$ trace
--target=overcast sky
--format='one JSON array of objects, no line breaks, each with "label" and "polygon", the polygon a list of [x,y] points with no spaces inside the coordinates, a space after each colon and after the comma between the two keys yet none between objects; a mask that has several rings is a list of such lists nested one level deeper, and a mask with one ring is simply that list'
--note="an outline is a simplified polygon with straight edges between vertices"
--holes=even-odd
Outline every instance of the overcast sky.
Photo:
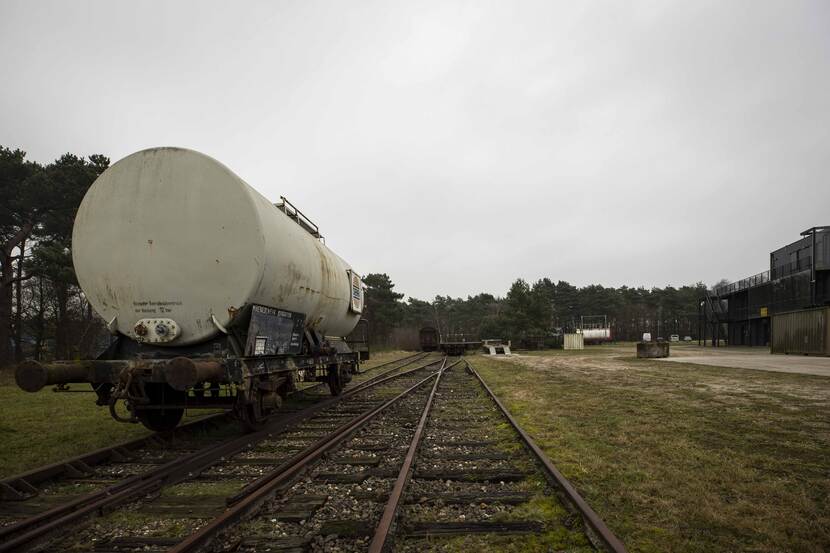
[{"label": "overcast sky", "polygon": [[217,158],[271,200],[286,196],[320,225],[329,246],[362,273],[386,272],[406,295],[429,299],[437,294],[459,296],[486,291],[502,296],[517,276],[532,281],[545,276],[578,284],[663,286],[741,278],[767,268],[769,251],[796,239],[800,230],[830,222],[830,2],[760,1],[551,2],[388,2],[52,2],[0,0],[0,144],[25,149],[31,158],[45,163],[68,151],[83,155],[103,152],[114,161],[142,148],[166,145],[194,148]]}]

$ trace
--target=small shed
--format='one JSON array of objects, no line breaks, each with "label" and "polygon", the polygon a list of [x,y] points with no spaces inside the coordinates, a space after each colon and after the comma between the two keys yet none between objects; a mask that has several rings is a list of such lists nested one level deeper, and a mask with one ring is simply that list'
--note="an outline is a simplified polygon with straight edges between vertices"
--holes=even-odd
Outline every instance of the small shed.
[{"label": "small shed", "polygon": [[584,350],[584,339],[582,333],[568,333],[564,335],[564,350]]}]

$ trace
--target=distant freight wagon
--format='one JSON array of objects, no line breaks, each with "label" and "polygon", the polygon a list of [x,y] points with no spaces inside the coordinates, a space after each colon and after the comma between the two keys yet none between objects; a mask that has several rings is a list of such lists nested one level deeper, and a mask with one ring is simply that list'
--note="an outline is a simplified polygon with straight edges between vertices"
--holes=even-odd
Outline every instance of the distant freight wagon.
[{"label": "distant freight wagon", "polygon": [[427,327],[422,327],[419,333],[420,346],[422,351],[428,352],[437,350],[439,346],[439,332],[433,327]]},{"label": "distant freight wagon", "polygon": [[594,316],[581,316],[581,325],[583,340],[585,344],[597,344],[611,342],[613,338],[611,329],[606,315],[598,315]]}]

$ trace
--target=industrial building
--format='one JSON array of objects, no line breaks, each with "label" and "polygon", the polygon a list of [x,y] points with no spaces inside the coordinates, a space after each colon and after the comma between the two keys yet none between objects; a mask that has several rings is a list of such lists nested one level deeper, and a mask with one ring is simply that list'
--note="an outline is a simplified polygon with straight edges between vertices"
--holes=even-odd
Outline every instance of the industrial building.
[{"label": "industrial building", "polygon": [[801,233],[801,238],[770,253],[768,270],[732,283],[714,289],[701,298],[699,307],[700,333],[704,341],[711,339],[713,345],[770,346],[772,353],[794,353],[830,355],[830,326],[828,319],[830,300],[830,225],[811,228]]}]

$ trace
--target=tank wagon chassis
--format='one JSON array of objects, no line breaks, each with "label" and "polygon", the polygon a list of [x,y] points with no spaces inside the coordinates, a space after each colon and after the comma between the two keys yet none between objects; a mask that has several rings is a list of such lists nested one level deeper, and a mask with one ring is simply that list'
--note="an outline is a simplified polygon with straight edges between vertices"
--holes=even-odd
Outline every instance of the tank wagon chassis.
[{"label": "tank wagon chassis", "polygon": [[[47,363],[26,360],[16,371],[17,384],[26,391],[35,392],[54,384],[56,391],[66,390],[67,383],[89,382],[98,396],[97,405],[108,406],[112,417],[121,422],[140,422],[150,430],[163,431],[175,428],[188,408],[231,409],[243,425],[251,429],[261,428],[269,415],[279,408],[284,398],[297,390],[297,382],[326,382],[333,396],[339,395],[359,367],[358,354],[350,350],[345,342],[339,339],[328,339],[316,331],[305,329],[305,314],[258,305],[251,305],[232,313],[231,321],[215,340],[196,346],[180,347],[155,347],[152,343],[141,341],[142,329],[136,324],[136,340],[121,335],[95,360]],[[157,325],[145,336],[159,331],[172,322],[161,319],[149,319],[140,324]],[[119,401],[123,402],[127,414],[117,408]]]}]

